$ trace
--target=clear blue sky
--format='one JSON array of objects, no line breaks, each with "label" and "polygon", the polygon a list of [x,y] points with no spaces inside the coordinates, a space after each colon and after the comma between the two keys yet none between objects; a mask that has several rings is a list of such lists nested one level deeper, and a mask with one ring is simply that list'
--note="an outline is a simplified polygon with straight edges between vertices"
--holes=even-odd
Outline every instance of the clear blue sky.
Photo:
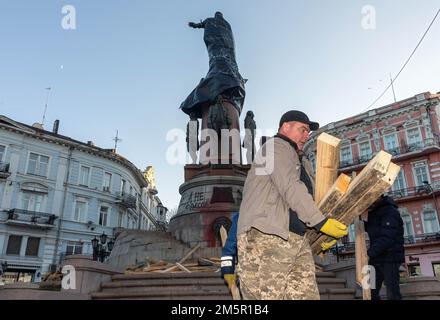
[{"label": "clear blue sky", "polygon": [[[159,1],[135,0],[8,1],[0,0],[0,113],[18,121],[29,124],[41,122],[45,97],[45,87],[52,87],[46,119],[46,129],[51,130],[54,119],[61,119],[60,133],[82,141],[92,140],[100,147],[111,148],[117,128],[122,140],[117,151],[143,170],[148,165],[155,166],[159,195],[167,207],[174,208],[179,202],[178,186],[183,182],[183,165],[169,166],[164,158],[169,144],[165,139],[167,131],[174,128],[186,128],[187,116],[177,108],[208,70],[208,57],[203,41],[203,31],[187,28],[187,22],[204,19],[220,9],[232,26],[236,43],[237,59],[241,74],[248,79],[244,112],[253,109],[258,128],[276,128],[281,114],[291,108],[301,109],[323,125],[361,112],[379,95],[388,83],[389,73],[397,73],[421,37],[440,5],[438,0],[361,1],[237,0],[163,0]],[[395,84],[397,99],[403,99],[424,91],[440,92],[440,17]],[[63,15],[61,10],[64,5],[72,5],[76,8],[77,30],[64,30],[61,26]],[[361,27],[363,5],[372,5],[376,10],[376,30],[366,30]],[[390,91],[377,103],[376,107],[393,102]]]}]

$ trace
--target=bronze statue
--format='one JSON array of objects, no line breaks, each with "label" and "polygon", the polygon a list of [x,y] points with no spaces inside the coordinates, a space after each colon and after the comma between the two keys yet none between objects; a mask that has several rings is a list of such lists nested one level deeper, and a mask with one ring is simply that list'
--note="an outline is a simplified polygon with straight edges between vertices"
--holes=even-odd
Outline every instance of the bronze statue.
[{"label": "bronze statue", "polygon": [[245,90],[244,85],[246,81],[240,75],[236,61],[234,40],[232,30],[230,25],[223,17],[222,12],[216,12],[214,17],[208,18],[199,23],[190,22],[189,26],[193,28],[204,28],[204,41],[208,50],[209,60],[209,70],[205,78],[202,78],[199,84],[189,95],[180,107],[188,116],[191,112],[195,112],[197,118],[202,118],[203,108],[209,107],[217,102],[217,98],[221,95],[224,100],[232,104],[238,110],[238,117],[241,113],[245,97]]},{"label": "bronze statue", "polygon": [[207,127],[216,131],[218,137],[221,137],[221,129],[229,129],[231,125],[231,120],[226,109],[223,105],[223,100],[221,96],[219,96],[217,102],[209,108],[208,114],[208,118]]},{"label": "bronze statue", "polygon": [[253,162],[255,154],[255,143],[256,127],[256,123],[254,120],[254,115],[252,111],[248,111],[246,115],[246,117],[244,121],[245,130],[245,134],[243,142],[243,146],[246,150],[247,148],[246,155],[247,163],[250,164]]},{"label": "bronze statue", "polygon": [[197,164],[197,152],[199,149],[199,141],[198,137],[199,133],[199,123],[195,113],[193,111],[190,115],[190,119],[187,125],[186,138],[187,146],[187,150],[189,153],[193,164]]}]

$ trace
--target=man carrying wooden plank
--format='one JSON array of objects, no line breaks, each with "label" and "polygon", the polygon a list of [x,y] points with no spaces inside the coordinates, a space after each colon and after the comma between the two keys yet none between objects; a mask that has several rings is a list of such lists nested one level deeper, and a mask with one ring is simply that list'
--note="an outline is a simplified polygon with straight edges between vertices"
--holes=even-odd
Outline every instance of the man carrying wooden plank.
[{"label": "man carrying wooden plank", "polygon": [[303,112],[293,110],[284,114],[280,121],[278,133],[274,138],[268,140],[258,151],[247,177],[244,188],[237,233],[238,253],[238,262],[237,270],[243,299],[320,299],[315,276],[315,265],[308,240],[305,236],[306,228],[312,228],[335,238],[340,238],[348,234],[347,227],[334,219],[327,219],[318,208],[313,199],[314,184],[307,158],[302,156],[302,149],[309,137],[310,130],[317,130],[320,124],[311,122]]}]

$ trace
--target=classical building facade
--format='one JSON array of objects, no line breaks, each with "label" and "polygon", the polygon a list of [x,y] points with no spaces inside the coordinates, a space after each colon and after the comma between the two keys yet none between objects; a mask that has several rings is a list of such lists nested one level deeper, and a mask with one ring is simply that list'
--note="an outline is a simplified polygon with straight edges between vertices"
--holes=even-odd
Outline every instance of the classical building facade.
[{"label": "classical building facade", "polygon": [[64,256],[72,254],[92,254],[91,239],[104,233],[113,238],[116,228],[144,229],[148,230],[161,228],[160,217],[165,208],[158,200],[156,187],[148,183],[146,177],[155,178],[148,171],[142,172],[129,161],[116,153],[111,149],[104,149],[94,146],[92,142],[84,143],[59,134],[58,129],[59,122],[55,123],[53,132],[43,130],[41,126],[36,125],[32,126],[17,122],[4,116],[0,116],[0,263],[8,263],[4,279],[11,281],[39,281],[41,274],[57,267]]},{"label": "classical building facade", "polygon": [[[401,170],[398,177],[389,193],[397,201],[404,224],[405,238],[406,263],[408,275],[440,276],[440,229],[439,225],[440,165],[440,132],[439,128],[440,110],[440,93],[434,94],[426,92],[404,100],[363,113],[337,122],[328,124],[312,135],[312,139],[305,149],[310,159],[314,162],[316,151],[316,138],[322,131],[338,137],[342,140],[340,150],[340,172],[348,174],[359,172],[372,157],[380,150],[385,150],[393,155],[392,161],[400,166]],[[339,254],[353,254],[354,231],[351,225],[349,235],[338,249]]]}]

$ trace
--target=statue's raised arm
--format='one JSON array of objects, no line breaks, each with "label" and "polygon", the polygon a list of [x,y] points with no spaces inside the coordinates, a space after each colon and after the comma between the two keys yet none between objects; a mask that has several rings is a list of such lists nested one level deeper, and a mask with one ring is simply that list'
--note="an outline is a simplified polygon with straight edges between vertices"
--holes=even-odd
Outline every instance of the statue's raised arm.
[{"label": "statue's raised arm", "polygon": [[199,23],[190,22],[188,23],[189,27],[196,28],[204,28],[205,26],[204,22],[203,21],[199,21],[201,22]]}]

